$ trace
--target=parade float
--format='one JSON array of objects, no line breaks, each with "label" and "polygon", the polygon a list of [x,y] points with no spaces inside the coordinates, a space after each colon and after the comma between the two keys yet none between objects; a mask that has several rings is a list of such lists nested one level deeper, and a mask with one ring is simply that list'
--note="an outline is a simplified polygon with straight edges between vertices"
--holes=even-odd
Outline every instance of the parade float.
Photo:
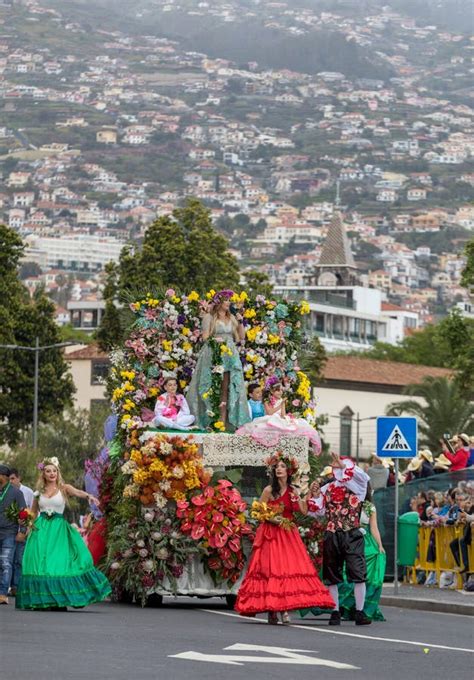
[{"label": "parade float", "polygon": [[[212,383],[204,397],[210,418],[208,431],[176,432],[155,428],[153,408],[167,376],[176,376],[181,393],[186,394],[202,343],[201,320],[215,294],[211,289],[202,299],[195,290],[185,296],[168,289],[160,295],[148,293],[130,303],[131,321],[124,345],[111,353],[109,388],[113,414],[106,425],[106,446],[97,459],[88,465],[86,482],[99,491],[102,515],[91,529],[89,539],[93,555],[102,565],[113,586],[115,599],[146,604],[159,604],[164,595],[224,596],[232,603],[250,550],[254,527],[247,503],[238,486],[241,469],[255,468],[263,472],[264,460],[276,450],[255,442],[250,436],[226,432],[218,413],[222,375],[221,358],[226,350],[225,344],[212,339],[213,362]],[[315,416],[309,380],[298,367],[297,355],[301,345],[303,316],[309,312],[309,304],[271,300],[259,295],[253,298],[241,292],[232,294],[233,312],[245,328],[245,341],[239,349],[246,381],[263,385],[276,376],[284,385],[285,395],[293,413],[314,425]],[[304,436],[281,436],[277,448],[297,459],[303,471],[308,462],[308,440]],[[317,542],[311,529],[303,527],[301,532],[316,560]]]}]

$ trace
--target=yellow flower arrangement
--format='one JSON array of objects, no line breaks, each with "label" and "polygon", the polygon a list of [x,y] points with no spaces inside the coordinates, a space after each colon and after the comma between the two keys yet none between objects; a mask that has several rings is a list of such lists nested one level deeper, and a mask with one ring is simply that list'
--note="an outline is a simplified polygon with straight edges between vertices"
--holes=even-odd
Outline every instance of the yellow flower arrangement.
[{"label": "yellow flower arrangement", "polygon": [[193,290],[187,297],[188,301],[192,302],[193,301],[198,301],[199,299],[199,294],[195,291]]},{"label": "yellow flower arrangement", "polygon": [[232,350],[224,343],[223,342],[220,346],[220,351],[223,356],[227,354],[227,355],[232,356]]},{"label": "yellow flower arrangement", "polygon": [[167,352],[171,352],[173,348],[173,344],[172,341],[168,340],[163,340],[162,342],[162,346],[165,351]]},{"label": "yellow flower arrangement", "polygon": [[181,333],[185,336],[189,336],[191,334],[191,330],[187,327],[183,327],[181,331]]},{"label": "yellow flower arrangement", "polygon": [[128,380],[132,380],[134,379],[136,375],[134,371],[131,371],[124,370],[120,371],[120,376],[124,379]]},{"label": "yellow flower arrangement", "polygon": [[220,421],[216,421],[214,424],[214,428],[219,431],[225,431],[225,426],[224,422]]},{"label": "yellow flower arrangement", "polygon": [[136,407],[136,404],[132,400],[127,398],[123,404],[122,405],[122,409],[126,411],[129,411]]},{"label": "yellow flower arrangement", "polygon": [[181,299],[181,298],[175,295],[171,297],[171,301],[175,304],[176,304],[180,303]]},{"label": "yellow flower arrangement", "polygon": [[278,508],[269,506],[266,502],[254,500],[252,504],[250,512],[250,516],[254,519],[260,522],[264,522],[275,518],[278,514]]},{"label": "yellow flower arrangement", "polygon": [[268,344],[271,345],[277,344],[280,343],[280,337],[277,335],[273,334],[269,334],[268,337]]},{"label": "yellow flower arrangement", "polygon": [[192,349],[192,344],[188,342],[184,342],[182,346],[182,349],[187,352],[188,351]]},{"label": "yellow flower arrangement", "polygon": [[262,328],[259,326],[255,326],[247,331],[246,333],[247,339],[251,342],[255,342],[257,335],[261,332]]},{"label": "yellow flower arrangement", "polygon": [[157,396],[158,392],[158,388],[154,387],[150,387],[148,391],[148,395],[151,397],[153,397]]},{"label": "yellow flower arrangement", "polygon": [[255,317],[256,316],[256,312],[255,309],[251,308],[244,310],[244,317],[248,319],[251,319]]},{"label": "yellow flower arrangement", "polygon": [[251,379],[253,375],[253,367],[249,367],[245,372],[245,378],[247,379]]},{"label": "yellow flower arrangement", "polygon": [[202,396],[203,400],[207,400],[209,398],[210,394],[209,392],[204,392],[206,393],[202,393]]},{"label": "yellow flower arrangement", "polygon": [[207,293],[206,294],[206,298],[209,300],[213,298],[215,296],[216,292],[214,289],[212,289]]},{"label": "yellow flower arrangement", "polygon": [[299,383],[296,392],[298,396],[302,397],[303,400],[308,401],[311,399],[311,384],[308,378],[304,372],[298,370],[297,375],[299,379]]},{"label": "yellow flower arrangement", "polygon": [[305,300],[304,300],[300,303],[300,307],[299,307],[301,316],[302,315],[305,315],[310,313],[310,307],[309,303]]}]

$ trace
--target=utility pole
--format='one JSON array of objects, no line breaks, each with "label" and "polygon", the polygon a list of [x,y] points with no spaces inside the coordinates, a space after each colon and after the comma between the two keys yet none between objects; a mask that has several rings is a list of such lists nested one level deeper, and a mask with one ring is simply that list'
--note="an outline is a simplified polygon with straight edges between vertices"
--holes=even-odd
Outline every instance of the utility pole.
[{"label": "utility pole", "polygon": [[34,384],[33,407],[33,449],[37,450],[38,424],[39,398],[39,360],[40,352],[44,350],[69,346],[76,344],[75,342],[66,342],[58,343],[42,346],[39,343],[39,337],[36,336],[34,347],[30,347],[17,345],[0,345],[0,349],[4,349],[34,352]]}]

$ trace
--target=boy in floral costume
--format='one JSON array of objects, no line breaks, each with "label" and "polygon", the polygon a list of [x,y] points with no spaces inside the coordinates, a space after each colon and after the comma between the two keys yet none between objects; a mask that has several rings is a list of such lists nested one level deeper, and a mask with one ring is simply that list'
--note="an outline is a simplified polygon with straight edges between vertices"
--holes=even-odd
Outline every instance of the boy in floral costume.
[{"label": "boy in floral costume", "polygon": [[359,528],[361,507],[366,495],[369,476],[350,459],[342,459],[336,454],[332,454],[332,469],[334,480],[320,488],[318,482],[312,482],[310,489],[313,497],[308,503],[309,514],[315,516],[326,515],[327,523],[324,539],[323,562],[323,580],[329,587],[335,606],[330,618],[329,625],[341,625],[338,596],[338,584],[343,582],[343,567],[346,567],[347,580],[354,583],[354,592],[356,604],[355,621],[356,625],[367,625],[372,622],[364,613],[366,586],[366,564],[364,550],[364,537]]}]

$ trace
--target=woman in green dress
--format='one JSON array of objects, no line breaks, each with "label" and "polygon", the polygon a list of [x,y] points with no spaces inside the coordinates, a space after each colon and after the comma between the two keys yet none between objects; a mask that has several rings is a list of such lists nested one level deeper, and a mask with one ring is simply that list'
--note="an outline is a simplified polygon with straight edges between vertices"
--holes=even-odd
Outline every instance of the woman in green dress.
[{"label": "woman in green dress", "polygon": [[[386,565],[386,557],[377,522],[377,515],[375,506],[372,501],[372,495],[369,485],[366,497],[363,503],[360,518],[360,528],[364,533],[364,550],[367,569],[366,594],[364,608],[364,614],[373,621],[384,621],[385,619],[379,607],[379,603],[382,592]],[[343,618],[353,620],[355,611],[354,583],[348,583],[344,576],[344,582],[338,585],[339,601],[339,607]],[[308,614],[319,615],[326,612],[320,609],[312,608],[299,611],[303,617]]]},{"label": "woman in green dress", "polygon": [[[212,311],[204,316],[202,326],[202,337],[204,344],[199,354],[197,362],[186,397],[192,414],[196,417],[196,422],[200,428],[207,429],[218,415],[224,430],[235,430],[250,421],[246,389],[240,355],[236,343],[245,341],[245,329],[230,310],[233,291],[225,290],[214,295]],[[217,372],[222,374],[219,414],[210,412],[210,396],[213,374]],[[227,350],[221,354],[222,365],[213,365],[213,350],[210,343],[212,339],[227,346]]]},{"label": "woman in green dress", "polygon": [[111,589],[107,578],[94,567],[92,556],[78,531],[70,525],[64,517],[64,512],[68,497],[73,496],[87,498],[90,503],[98,504],[97,498],[63,482],[57,458],[45,459],[39,466],[41,471],[32,509],[37,515],[27,540],[22,565],[22,572],[16,596],[16,607],[20,609],[43,609],[65,610],[68,606],[79,608],[103,600],[110,595]]}]

